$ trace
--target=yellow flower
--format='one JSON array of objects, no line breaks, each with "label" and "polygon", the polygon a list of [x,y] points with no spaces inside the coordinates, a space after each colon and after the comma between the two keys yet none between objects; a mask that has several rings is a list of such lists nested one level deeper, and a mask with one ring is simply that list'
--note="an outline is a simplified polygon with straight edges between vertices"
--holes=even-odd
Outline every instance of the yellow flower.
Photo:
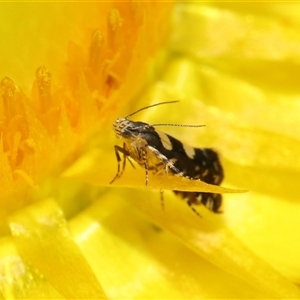
[{"label": "yellow flower", "polygon": [[[120,2],[102,3],[37,3],[7,4],[2,35],[7,42],[1,51],[3,76],[1,84],[1,136],[2,140],[0,190],[0,227],[3,237],[0,242],[0,293],[6,298],[228,298],[299,298],[299,252],[300,244],[297,231],[300,218],[298,210],[299,140],[299,89],[297,79],[300,39],[298,19],[300,8],[298,4],[177,3],[172,12],[172,21],[167,41],[152,65],[148,64],[166,36],[169,22],[170,3]],[[122,177],[109,185],[117,169],[113,147],[117,143],[110,128],[114,120],[148,104],[177,99],[180,103],[148,109],[133,117],[150,123],[206,124],[204,129],[168,127],[168,132],[190,145],[215,147],[221,155],[226,177],[223,186],[248,189],[249,193],[224,195],[224,213],[216,216],[202,207],[195,208],[201,213],[201,219],[191,211],[184,202],[167,190],[164,195],[165,209],[161,209],[159,193],[145,188],[144,169],[127,167]],[[186,189],[189,181],[150,177],[149,185],[156,188],[177,185]],[[32,74],[37,66],[36,79],[30,90]],[[18,24],[7,33],[8,24]]]}]

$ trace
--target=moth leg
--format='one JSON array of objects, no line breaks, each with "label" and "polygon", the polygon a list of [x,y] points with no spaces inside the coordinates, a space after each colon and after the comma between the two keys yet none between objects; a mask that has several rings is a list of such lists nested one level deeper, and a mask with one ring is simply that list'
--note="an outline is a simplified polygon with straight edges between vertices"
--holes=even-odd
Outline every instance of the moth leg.
[{"label": "moth leg", "polygon": [[149,174],[148,170],[149,172],[149,167],[148,163],[146,147],[141,147],[141,158],[143,162],[145,171],[145,183],[146,187],[148,184]]},{"label": "moth leg", "polygon": [[153,166],[149,166],[148,170],[152,171],[153,173],[153,175],[159,175],[163,170],[164,172],[164,166],[163,162],[160,162],[158,163]]},{"label": "moth leg", "polygon": [[[117,172],[115,176],[111,181],[110,184],[111,184],[118,178],[120,178],[124,171],[126,166],[126,159],[128,159],[131,165],[135,168],[130,159],[129,158],[130,154],[129,153],[126,149],[125,146],[125,142],[123,145],[123,148],[117,145],[114,146],[116,158],[118,163],[117,170]],[[122,153],[123,155],[123,161],[122,168],[120,168],[120,165],[122,160],[119,153]]]},{"label": "moth leg", "polygon": [[201,218],[201,216],[198,211],[194,208],[192,200],[188,198],[183,199],[185,200],[188,205],[195,214]]},{"label": "moth leg", "polygon": [[164,190],[160,189],[160,193],[161,205],[163,211],[164,209]]},{"label": "moth leg", "polygon": [[183,176],[183,173],[178,170],[174,165],[174,164],[176,161],[176,159],[169,159],[171,160],[167,160],[167,162],[165,164],[165,170],[164,168],[165,175],[168,175],[169,170],[173,170],[173,172],[179,176]]}]

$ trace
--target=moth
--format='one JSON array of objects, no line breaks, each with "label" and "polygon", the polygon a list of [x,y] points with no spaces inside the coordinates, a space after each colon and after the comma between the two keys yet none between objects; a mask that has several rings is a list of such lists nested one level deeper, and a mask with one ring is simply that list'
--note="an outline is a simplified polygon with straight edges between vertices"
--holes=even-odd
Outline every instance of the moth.
[{"label": "moth", "polygon": [[[200,180],[206,183],[218,185],[222,182],[224,175],[223,169],[217,153],[213,150],[209,148],[195,148],[187,145],[175,138],[161,131],[159,131],[154,127],[161,126],[200,127],[204,125],[159,124],[150,124],[139,121],[133,121],[128,118],[143,110],[160,105],[174,103],[179,101],[167,101],[158,103],[144,107],[124,117],[115,120],[113,127],[116,137],[123,140],[123,147],[116,145],[114,147],[116,158],[118,163],[117,172],[115,176],[110,183],[112,183],[118,178],[120,178],[125,169],[127,159],[134,168],[131,159],[145,169],[145,184],[148,185],[148,176],[149,172],[164,175],[171,174],[185,177],[191,180]],[[174,190],[174,193],[182,198],[191,208],[195,213],[199,215],[193,206],[202,204],[214,213],[219,213],[222,202],[222,198],[221,194],[202,192],[191,192]],[[123,155],[123,163],[120,156]]]}]

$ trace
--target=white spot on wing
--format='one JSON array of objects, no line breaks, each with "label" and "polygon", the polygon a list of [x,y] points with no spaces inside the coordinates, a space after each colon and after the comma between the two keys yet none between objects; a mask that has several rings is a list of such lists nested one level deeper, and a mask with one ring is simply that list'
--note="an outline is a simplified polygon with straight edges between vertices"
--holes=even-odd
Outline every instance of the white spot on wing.
[{"label": "white spot on wing", "polygon": [[193,159],[195,155],[195,148],[192,147],[185,144],[183,144],[183,147],[186,154],[190,159]]},{"label": "white spot on wing", "polygon": [[165,133],[158,131],[155,132],[158,134],[164,148],[168,150],[172,150],[173,148],[173,147],[169,138]]},{"label": "white spot on wing", "polygon": [[214,169],[217,171],[219,171],[219,166],[217,162],[214,162]]}]

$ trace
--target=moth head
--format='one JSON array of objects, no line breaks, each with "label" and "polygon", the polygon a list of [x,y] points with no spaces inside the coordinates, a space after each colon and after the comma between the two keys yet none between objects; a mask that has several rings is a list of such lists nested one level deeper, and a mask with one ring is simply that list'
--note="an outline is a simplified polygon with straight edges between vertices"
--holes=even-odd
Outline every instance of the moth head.
[{"label": "moth head", "polygon": [[135,137],[141,133],[142,132],[150,128],[151,126],[150,127],[147,123],[139,122],[135,122],[130,120],[125,117],[125,118],[117,118],[113,125],[113,129],[115,133],[117,138],[120,138],[127,139]]}]

